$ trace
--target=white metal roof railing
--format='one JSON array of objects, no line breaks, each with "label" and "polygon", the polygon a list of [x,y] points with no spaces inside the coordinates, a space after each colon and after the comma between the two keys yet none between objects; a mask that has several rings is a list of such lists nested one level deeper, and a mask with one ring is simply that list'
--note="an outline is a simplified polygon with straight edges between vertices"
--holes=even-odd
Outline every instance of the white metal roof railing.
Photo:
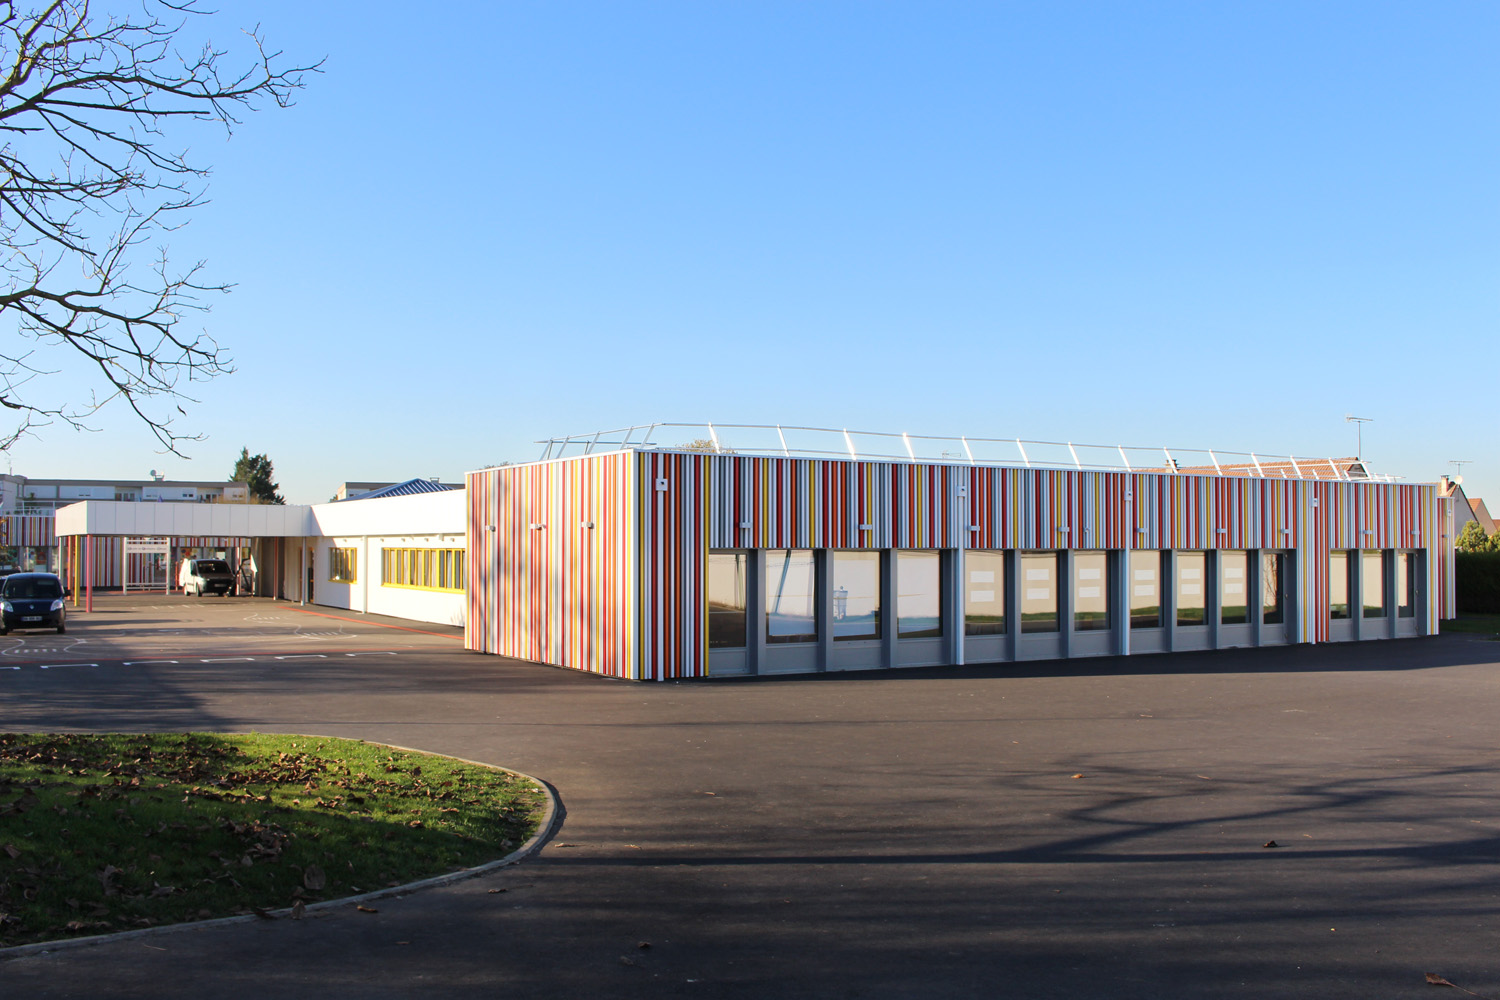
[{"label": "white metal roof railing", "polygon": [[[1400,477],[1369,474],[1361,459],[1149,446],[1106,445],[1013,438],[926,435],[790,425],[774,425],[659,422],[541,440],[543,460],[625,449],[707,452],[711,453],[908,461],[1108,471],[1173,472],[1279,478],[1394,481]],[[661,437],[671,437],[676,443],[662,443]]]}]

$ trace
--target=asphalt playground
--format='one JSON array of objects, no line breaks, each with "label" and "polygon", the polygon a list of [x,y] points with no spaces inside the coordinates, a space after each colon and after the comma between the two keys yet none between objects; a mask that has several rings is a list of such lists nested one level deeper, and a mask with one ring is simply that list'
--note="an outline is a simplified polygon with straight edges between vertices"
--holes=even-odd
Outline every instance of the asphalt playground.
[{"label": "asphalt playground", "polygon": [[1341,645],[765,680],[636,685],[464,651],[458,629],[249,598],[196,599],[160,595],[96,596],[94,612],[70,617],[68,632],[0,636],[0,731],[263,731],[357,737],[505,765],[545,780],[557,792],[563,819],[542,852],[522,864],[471,880],[381,900],[369,912],[337,907],[308,918],[194,927],[0,959],[0,997],[395,998],[399,997],[1016,998],[1432,997],[1425,973],[1500,1000],[1500,644],[1462,636]]}]

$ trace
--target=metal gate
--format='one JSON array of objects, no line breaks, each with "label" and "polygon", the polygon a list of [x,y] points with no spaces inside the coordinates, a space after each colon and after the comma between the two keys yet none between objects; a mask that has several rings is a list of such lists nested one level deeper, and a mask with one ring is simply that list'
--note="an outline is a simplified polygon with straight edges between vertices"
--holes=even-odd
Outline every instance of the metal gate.
[{"label": "metal gate", "polygon": [[168,538],[127,538],[123,542],[123,589],[126,594],[133,588],[140,590],[161,590],[165,592],[170,588],[169,563],[170,543]]}]

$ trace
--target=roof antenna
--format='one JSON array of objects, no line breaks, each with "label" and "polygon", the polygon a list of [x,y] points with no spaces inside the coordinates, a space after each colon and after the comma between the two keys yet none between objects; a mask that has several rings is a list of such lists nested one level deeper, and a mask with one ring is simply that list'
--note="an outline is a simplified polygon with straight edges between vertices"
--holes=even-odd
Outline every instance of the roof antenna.
[{"label": "roof antenna", "polygon": [[1359,417],[1345,414],[1345,422],[1355,422],[1357,427],[1357,443],[1356,460],[1362,461],[1362,424],[1365,422],[1372,422],[1374,418]]}]

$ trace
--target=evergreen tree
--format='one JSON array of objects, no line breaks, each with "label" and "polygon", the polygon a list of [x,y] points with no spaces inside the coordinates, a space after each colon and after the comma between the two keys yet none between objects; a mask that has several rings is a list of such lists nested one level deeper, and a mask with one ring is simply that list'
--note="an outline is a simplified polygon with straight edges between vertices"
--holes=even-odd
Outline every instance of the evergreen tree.
[{"label": "evergreen tree", "polygon": [[1491,549],[1490,541],[1478,521],[1472,520],[1465,523],[1456,542],[1456,547],[1463,551],[1476,552],[1487,551]]},{"label": "evergreen tree", "polygon": [[274,481],[274,465],[266,454],[249,455],[248,448],[243,448],[230,477],[231,481],[247,483],[252,502],[267,504],[284,505],[286,501],[278,492],[279,484]]}]

